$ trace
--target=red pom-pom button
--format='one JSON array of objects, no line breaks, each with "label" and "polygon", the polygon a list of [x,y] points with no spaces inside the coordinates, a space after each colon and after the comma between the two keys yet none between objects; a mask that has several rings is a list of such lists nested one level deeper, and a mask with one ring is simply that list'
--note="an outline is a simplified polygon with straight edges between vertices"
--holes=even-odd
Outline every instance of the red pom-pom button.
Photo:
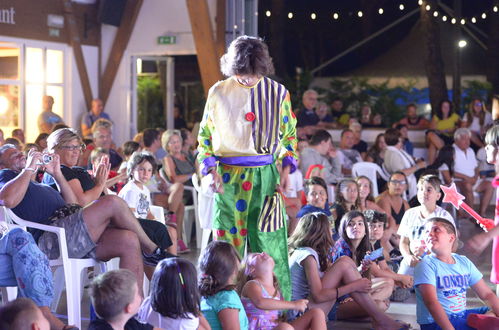
[{"label": "red pom-pom button", "polygon": [[254,113],[250,112],[249,112],[245,114],[245,118],[246,120],[251,122],[255,120],[255,118],[256,118]]}]

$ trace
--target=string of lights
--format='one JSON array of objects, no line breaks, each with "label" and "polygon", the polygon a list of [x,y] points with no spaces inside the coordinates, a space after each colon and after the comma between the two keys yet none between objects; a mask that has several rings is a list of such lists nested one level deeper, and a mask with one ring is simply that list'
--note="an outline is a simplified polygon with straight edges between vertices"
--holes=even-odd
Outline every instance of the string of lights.
[{"label": "string of lights", "polygon": [[[432,12],[432,16],[443,21],[452,24],[458,24],[464,25],[470,23],[475,24],[486,19],[493,14],[498,14],[499,10],[499,5],[494,5],[488,10],[483,12],[479,15],[470,17],[464,17],[458,18],[448,14],[438,8],[432,8],[430,4],[425,4],[424,0],[418,0],[418,6],[425,6],[425,10]],[[338,21],[345,17],[350,17],[352,12],[342,13],[339,11],[334,11],[331,13],[323,13],[334,21]],[[303,13],[290,12],[286,13],[289,20],[296,19],[299,15],[303,15]],[[305,14],[312,20],[316,20],[319,14],[315,12]],[[403,12],[408,8],[403,3],[399,3],[398,9]],[[354,13],[357,18],[362,18],[364,15],[363,11],[359,10]],[[268,19],[272,16],[272,12],[269,10],[265,10],[265,15]],[[378,15],[383,15],[385,11],[384,7],[377,10]]]}]

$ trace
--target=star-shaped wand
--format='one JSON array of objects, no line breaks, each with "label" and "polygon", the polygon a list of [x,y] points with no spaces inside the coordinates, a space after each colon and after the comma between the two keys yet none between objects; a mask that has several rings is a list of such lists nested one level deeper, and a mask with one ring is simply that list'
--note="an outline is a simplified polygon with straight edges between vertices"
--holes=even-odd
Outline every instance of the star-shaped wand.
[{"label": "star-shaped wand", "polygon": [[465,197],[457,191],[454,181],[450,187],[448,187],[443,185],[439,185],[444,193],[443,202],[447,202],[452,204],[458,211],[460,207],[464,209],[467,213],[473,217],[486,233],[495,226],[493,220],[482,217],[466,203],[464,201]]}]

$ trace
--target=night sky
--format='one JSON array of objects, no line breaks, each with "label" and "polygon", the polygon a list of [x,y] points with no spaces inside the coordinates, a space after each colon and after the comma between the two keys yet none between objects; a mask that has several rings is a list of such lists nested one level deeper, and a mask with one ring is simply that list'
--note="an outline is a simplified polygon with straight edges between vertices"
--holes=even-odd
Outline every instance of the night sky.
[{"label": "night sky", "polygon": [[[297,66],[309,71],[394,21],[419,7],[417,0],[346,0],[342,1],[310,0],[259,0],[259,35],[264,38],[269,45],[271,53],[276,64],[276,73],[280,76],[293,76]],[[319,72],[316,76],[331,76],[343,73],[359,67],[385,52],[405,37],[420,17],[418,12],[401,23]],[[498,14],[493,12],[493,0],[462,0],[462,15],[470,26],[472,16],[477,18],[476,28],[488,34],[488,19],[484,20],[480,17],[484,11],[487,15]],[[448,0],[440,2],[452,9],[454,4],[454,0]],[[439,15],[437,19],[441,20],[443,9],[438,7]],[[338,13],[338,20],[333,20],[333,13]],[[266,16],[266,10],[271,10],[271,17]],[[311,13],[316,13],[316,20],[311,19]],[[291,20],[287,17],[290,12],[294,14]],[[358,11],[362,11],[364,16],[358,17]],[[446,14],[449,18],[446,24],[450,24],[451,15]],[[383,8],[383,14],[379,15],[379,8]],[[272,23],[275,23],[274,34],[272,30]],[[486,42],[486,37],[481,37],[482,41]],[[279,4],[283,5],[279,12]],[[400,11],[400,4],[404,6]]]}]

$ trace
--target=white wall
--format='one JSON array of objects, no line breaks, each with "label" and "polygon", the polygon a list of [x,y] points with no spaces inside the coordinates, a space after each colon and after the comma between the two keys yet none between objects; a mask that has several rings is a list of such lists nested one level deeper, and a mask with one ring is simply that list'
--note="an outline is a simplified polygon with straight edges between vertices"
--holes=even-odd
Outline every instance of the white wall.
[{"label": "white wall", "polygon": [[[132,121],[131,116],[131,58],[135,55],[185,55],[196,54],[190,23],[185,0],[149,0],[144,1],[127,48],[125,52],[107,102],[105,111],[109,113],[115,123],[114,136],[116,143],[120,144],[132,138],[130,125]],[[109,26],[103,26],[102,33],[102,60],[103,71],[117,29]],[[176,45],[157,45],[157,36],[176,35]],[[215,0],[208,0],[212,19],[212,26],[214,27]]]}]

